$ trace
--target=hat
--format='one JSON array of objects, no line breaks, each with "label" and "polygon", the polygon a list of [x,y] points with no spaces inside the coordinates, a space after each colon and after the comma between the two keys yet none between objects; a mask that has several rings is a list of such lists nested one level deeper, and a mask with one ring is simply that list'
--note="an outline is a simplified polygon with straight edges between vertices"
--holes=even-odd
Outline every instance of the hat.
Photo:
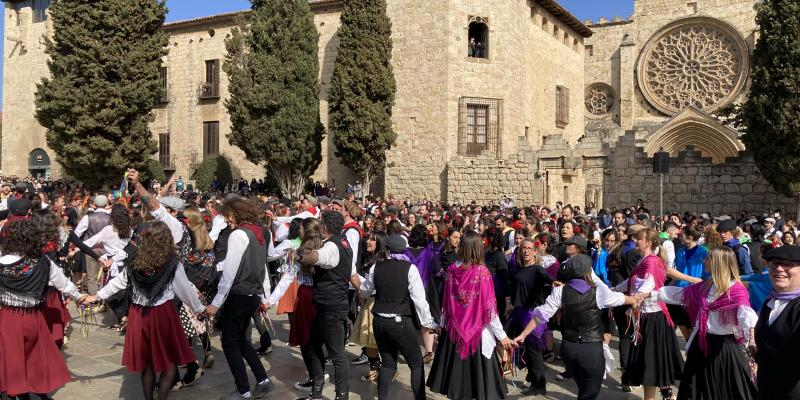
[{"label": "hat", "polygon": [[15,192],[16,191],[21,193],[25,193],[27,191],[28,187],[24,182],[19,182],[14,185]]},{"label": "hat", "polygon": [[3,182],[0,186],[4,187],[9,186],[7,187],[11,187],[13,186],[11,182]]},{"label": "hat", "polygon": [[318,196],[317,198],[319,203],[323,205],[327,205],[331,204],[331,198],[326,196]]},{"label": "hat", "polygon": [[769,248],[761,254],[763,258],[768,261],[775,260],[785,260],[795,262],[800,262],[800,246],[779,246],[781,247]]},{"label": "hat", "polygon": [[636,218],[639,220],[648,220],[649,218],[649,216],[647,214],[641,213],[636,216]]},{"label": "hat", "polygon": [[313,206],[317,206],[319,203],[318,199],[316,197],[309,195],[304,195],[305,200],[306,200]]},{"label": "hat", "polygon": [[591,272],[593,264],[592,259],[590,256],[583,254],[576,254],[569,259],[560,273],[568,279],[578,279],[582,278]]},{"label": "hat", "polygon": [[566,245],[575,245],[581,248],[586,249],[587,247],[587,242],[586,240],[583,236],[579,235],[574,235],[566,241],[563,243]]},{"label": "hat", "polygon": [[162,197],[159,201],[162,205],[175,211],[183,211],[185,208],[185,201],[180,198],[172,196],[168,196],[166,197]]},{"label": "hat", "polygon": [[109,201],[108,202],[108,197],[104,195],[98,195],[94,197],[93,202],[97,207],[105,207],[108,205]]},{"label": "hat", "polygon": [[765,218],[764,222],[769,222],[773,224],[773,226],[776,222],[776,220],[774,218],[770,217],[769,218]]},{"label": "hat", "polygon": [[406,250],[407,246],[406,240],[402,237],[398,235],[391,235],[386,238],[385,245],[389,252],[397,254],[397,253],[401,253]]},{"label": "hat", "polygon": [[24,216],[28,214],[32,207],[32,203],[30,199],[24,198],[14,199],[13,201],[9,200],[8,208],[11,215],[18,216]]},{"label": "hat", "polygon": [[719,222],[716,228],[717,232],[730,231],[735,231],[736,229],[736,222],[731,219],[726,219]]},{"label": "hat", "polygon": [[645,226],[638,224],[633,224],[635,225],[630,225],[627,230],[627,234],[628,236],[632,236],[636,234],[641,230],[646,228]]}]

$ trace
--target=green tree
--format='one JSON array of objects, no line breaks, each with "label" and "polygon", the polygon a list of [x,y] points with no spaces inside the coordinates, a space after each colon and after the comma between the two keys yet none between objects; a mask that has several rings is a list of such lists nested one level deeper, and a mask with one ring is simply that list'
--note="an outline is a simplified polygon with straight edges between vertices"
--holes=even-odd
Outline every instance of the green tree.
[{"label": "green tree", "polygon": [[205,159],[202,164],[198,167],[194,177],[197,188],[205,191],[210,189],[215,178],[218,179],[221,185],[229,185],[233,180],[232,172],[228,160],[223,156],[219,155]]},{"label": "green tree", "polygon": [[56,154],[56,158],[66,173],[90,186],[95,187],[118,181],[128,166],[143,170],[157,149],[148,125],[152,108],[161,96],[159,69],[162,57],[167,54],[168,35],[162,30],[166,8],[163,0],[57,0],[52,2],[49,10],[54,29],[53,38],[45,38],[50,76],[37,84],[36,107],[36,118],[47,130],[47,144]]},{"label": "green tree", "polygon": [[760,31],[752,59],[752,84],[748,99],[742,107],[739,119],[746,132],[742,138],[747,148],[752,154],[761,173],[779,193],[798,199],[798,218],[800,218],[800,147],[800,64],[800,0],[767,0],[757,4],[757,21]]},{"label": "green tree", "polygon": [[145,165],[145,168],[142,172],[142,179],[147,180],[155,180],[161,182],[166,181],[166,177],[163,166],[159,160],[154,159],[150,158]]},{"label": "green tree", "polygon": [[329,128],[332,133],[337,156],[361,178],[365,186],[364,193],[369,192],[369,188],[374,179],[382,173],[386,165],[386,152],[394,145],[397,135],[393,130],[391,118],[396,86],[391,63],[392,44],[391,33],[391,22],[386,14],[386,0],[344,0],[344,6],[341,16],[341,25],[338,32],[340,41],[329,92],[330,118]]},{"label": "green tree", "polygon": [[230,97],[225,103],[231,118],[232,129],[228,136],[230,143],[242,149],[250,162],[265,165],[268,173],[276,179],[283,193],[296,197],[302,192],[304,180],[313,173],[321,161],[321,143],[325,132],[319,116],[318,79],[318,35],[307,0],[286,0],[282,1],[252,0],[253,11],[249,21],[242,21],[226,42],[227,54],[223,68],[229,78]]}]

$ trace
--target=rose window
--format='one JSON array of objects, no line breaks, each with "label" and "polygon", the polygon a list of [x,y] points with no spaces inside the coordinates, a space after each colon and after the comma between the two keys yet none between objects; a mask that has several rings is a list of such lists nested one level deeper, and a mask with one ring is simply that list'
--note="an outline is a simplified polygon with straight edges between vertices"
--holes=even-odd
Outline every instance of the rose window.
[{"label": "rose window", "polygon": [[732,101],[739,93],[744,85],[747,75],[747,59],[749,51],[740,34],[733,28],[723,22],[709,18],[701,17],[681,20],[669,25],[653,36],[643,49],[639,60],[638,71],[639,86],[647,100],[660,111],[672,115],[690,106],[709,112],[714,110]]},{"label": "rose window", "polygon": [[613,90],[609,85],[602,83],[596,83],[589,86],[586,91],[585,96],[585,105],[587,110],[590,114],[590,116],[604,116],[610,113],[614,104],[614,97]]}]

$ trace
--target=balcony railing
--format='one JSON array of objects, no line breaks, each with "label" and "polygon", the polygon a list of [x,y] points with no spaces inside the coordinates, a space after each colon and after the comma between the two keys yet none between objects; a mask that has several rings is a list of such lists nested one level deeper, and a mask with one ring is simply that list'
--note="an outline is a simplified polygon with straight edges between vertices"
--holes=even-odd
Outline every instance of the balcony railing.
[{"label": "balcony railing", "polygon": [[207,82],[202,84],[201,84],[198,90],[198,97],[201,99],[216,99],[220,97],[219,83],[213,82]]},{"label": "balcony railing", "polygon": [[176,171],[176,156],[173,154],[159,154],[158,159],[162,166],[165,171]]}]

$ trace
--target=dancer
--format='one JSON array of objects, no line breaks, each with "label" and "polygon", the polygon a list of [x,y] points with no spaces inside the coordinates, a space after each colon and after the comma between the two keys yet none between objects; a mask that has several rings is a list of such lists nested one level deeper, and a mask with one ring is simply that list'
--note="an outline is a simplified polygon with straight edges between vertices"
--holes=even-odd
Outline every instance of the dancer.
[{"label": "dancer", "polygon": [[560,272],[565,277],[566,285],[554,288],[543,304],[534,310],[532,318],[522,333],[513,340],[518,344],[523,344],[527,336],[539,326],[546,326],[548,320],[555,315],[558,310],[562,310],[561,324],[562,336],[562,351],[567,372],[575,381],[578,386],[578,400],[592,400],[597,398],[602,385],[605,361],[603,350],[603,331],[601,316],[603,309],[627,304],[632,305],[637,303],[636,298],[613,292],[598,279],[592,279],[592,258],[583,254],[576,254],[569,259]]},{"label": "dancer", "polygon": [[44,243],[35,224],[28,220],[19,220],[5,224],[3,230],[8,234],[3,242],[0,260],[0,332],[0,393],[27,398],[29,393],[37,393],[41,399],[50,399],[48,394],[70,381],[70,375],[63,357],[52,339],[41,310],[49,284],[71,298],[81,300],[86,296],[79,294],[76,287],[53,261],[42,253]]},{"label": "dancer", "polygon": [[654,297],[667,303],[686,306],[695,326],[687,343],[687,359],[678,393],[678,400],[689,399],[712,400],[756,399],[757,393],[746,357],[739,344],[748,343],[753,344],[753,330],[757,321],[757,316],[750,306],[747,291],[739,280],[738,265],[735,253],[728,247],[717,247],[710,250],[705,270],[712,276],[709,280],[686,287],[666,286],[657,291],[640,294],[641,298]]},{"label": "dancer", "polygon": [[466,231],[462,237],[459,253],[458,261],[447,269],[447,276],[444,289],[444,302],[442,316],[443,329],[428,379],[427,384],[434,392],[446,395],[452,399],[504,399],[508,390],[502,376],[498,357],[495,351],[496,339],[509,351],[513,344],[504,331],[498,317],[492,276],[484,264],[482,236],[473,231]]}]

